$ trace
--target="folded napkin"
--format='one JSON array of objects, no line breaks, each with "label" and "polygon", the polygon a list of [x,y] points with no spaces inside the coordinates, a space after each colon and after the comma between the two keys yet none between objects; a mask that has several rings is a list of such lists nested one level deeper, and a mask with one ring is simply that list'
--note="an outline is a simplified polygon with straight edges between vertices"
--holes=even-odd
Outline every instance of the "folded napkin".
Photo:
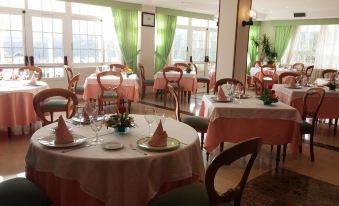
[{"label": "folded napkin", "polygon": [[13,71],[10,77],[10,80],[17,80],[18,79],[18,75]]},{"label": "folded napkin", "polygon": [[29,82],[30,85],[36,85],[37,84],[37,80],[33,74]]},{"label": "folded napkin", "polygon": [[58,125],[55,132],[56,137],[55,138],[55,144],[65,144],[74,142],[74,138],[73,137],[69,131],[67,126],[62,116],[60,114],[58,121]]},{"label": "folded napkin", "polygon": [[161,120],[160,121],[153,135],[148,142],[149,145],[155,147],[163,147],[167,146],[167,139],[168,135],[167,135],[166,131],[163,130],[163,128]]},{"label": "folded napkin", "polygon": [[226,101],[227,99],[227,98],[222,88],[223,87],[219,87],[217,94],[217,100],[220,101]]}]

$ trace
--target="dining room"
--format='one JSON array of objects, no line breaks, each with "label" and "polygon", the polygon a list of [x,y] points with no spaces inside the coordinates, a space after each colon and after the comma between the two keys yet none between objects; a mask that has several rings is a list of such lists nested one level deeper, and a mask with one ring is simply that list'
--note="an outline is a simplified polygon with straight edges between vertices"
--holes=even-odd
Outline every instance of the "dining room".
[{"label": "dining room", "polygon": [[325,0],[321,3],[307,0],[297,1],[276,1],[252,0],[212,1],[80,0],[4,0],[0,2],[0,205],[86,205],[91,206],[110,205],[129,206],[158,205],[251,205],[337,205],[339,188],[336,161],[339,157],[339,144],[337,130],[339,114],[339,71],[337,46],[339,17],[335,9],[339,4],[334,0]]}]

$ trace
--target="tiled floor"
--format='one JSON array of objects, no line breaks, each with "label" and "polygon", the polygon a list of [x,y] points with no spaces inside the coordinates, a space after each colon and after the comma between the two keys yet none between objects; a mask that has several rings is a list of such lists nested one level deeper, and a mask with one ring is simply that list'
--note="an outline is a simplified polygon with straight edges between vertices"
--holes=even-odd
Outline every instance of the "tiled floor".
[{"label": "tiled floor", "polygon": [[[315,146],[315,154],[316,160],[313,164],[309,157],[309,144],[303,144],[303,153],[294,158],[288,153],[286,161],[281,167],[297,173],[339,186],[339,174],[338,176],[339,166],[337,163],[339,159],[339,130],[336,136],[333,135],[333,127],[329,132],[327,123],[319,123],[317,129],[315,140],[320,146]],[[25,168],[25,156],[29,142],[29,135],[7,137],[7,132],[3,131],[0,134],[0,181],[17,175],[22,176]],[[244,168],[246,159],[241,159],[231,166],[222,168],[217,174],[216,185],[217,190],[221,191],[235,185],[240,178],[241,172]],[[269,145],[264,145],[257,159],[250,175],[250,180],[255,178],[266,172],[271,171],[272,176],[283,175],[282,170],[278,172],[274,171],[275,163],[275,152],[271,153]],[[174,117],[174,113],[172,109],[163,108],[163,104],[160,99],[160,96],[157,97],[149,93],[141,102],[132,104],[132,113],[142,114],[146,106],[154,106],[159,114],[165,113],[168,117]],[[201,102],[202,92],[195,96],[197,97],[192,96],[190,103],[185,102],[181,105],[182,115],[194,115],[198,112]],[[167,106],[172,107],[171,100]],[[339,201],[332,204],[339,205]],[[226,148],[231,145],[226,143]],[[206,91],[203,87],[201,91]],[[306,192],[308,188],[304,188]]]}]

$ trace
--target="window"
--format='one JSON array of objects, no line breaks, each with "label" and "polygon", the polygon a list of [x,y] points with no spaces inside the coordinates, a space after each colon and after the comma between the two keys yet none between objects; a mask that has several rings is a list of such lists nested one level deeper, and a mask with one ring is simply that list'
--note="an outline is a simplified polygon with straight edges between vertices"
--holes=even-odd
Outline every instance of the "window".
[{"label": "window", "polygon": [[73,42],[73,63],[94,63],[103,62],[102,31],[102,23],[97,21],[76,20],[72,20]]},{"label": "window", "polygon": [[32,17],[33,44],[34,60],[36,64],[44,64],[63,63],[63,43],[62,20],[58,18],[40,17]]},{"label": "window", "polygon": [[104,7],[92,5],[86,4],[76,3],[72,3],[72,14],[86,15],[89,16],[101,16],[103,13]]},{"label": "window", "polygon": [[47,11],[58,12],[65,12],[65,2],[61,1],[53,0],[28,0],[28,9],[37,10]]},{"label": "window", "polygon": [[24,60],[24,49],[23,38],[22,19],[22,15],[0,14],[0,64],[23,64]]},{"label": "window", "polygon": [[3,7],[21,8],[24,8],[25,6],[25,1],[23,0],[1,0],[0,2],[0,6]]},{"label": "window", "polygon": [[175,34],[173,42],[172,51],[172,61],[176,62],[179,61],[186,61],[187,59],[186,55],[187,53],[187,29],[185,29],[177,28]]}]

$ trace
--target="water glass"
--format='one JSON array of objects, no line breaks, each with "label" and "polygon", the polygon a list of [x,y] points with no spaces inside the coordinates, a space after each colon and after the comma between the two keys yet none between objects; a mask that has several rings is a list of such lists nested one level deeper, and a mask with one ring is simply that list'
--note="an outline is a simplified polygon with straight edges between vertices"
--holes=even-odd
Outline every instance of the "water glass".
[{"label": "water glass", "polygon": [[151,126],[153,122],[155,119],[155,109],[153,108],[145,108],[144,117],[146,121],[148,124],[148,132],[149,136],[153,136],[151,134]]},{"label": "water glass", "polygon": [[90,123],[91,128],[95,133],[95,139],[91,142],[94,144],[101,144],[103,141],[103,139],[100,139],[98,136],[99,131],[100,131],[105,120],[105,116],[103,112],[98,112],[92,116]]},{"label": "water glass", "polygon": [[79,123],[79,127],[81,127],[81,123],[83,122],[84,112],[84,107],[79,105],[77,106],[76,107],[76,116],[78,119]]}]

